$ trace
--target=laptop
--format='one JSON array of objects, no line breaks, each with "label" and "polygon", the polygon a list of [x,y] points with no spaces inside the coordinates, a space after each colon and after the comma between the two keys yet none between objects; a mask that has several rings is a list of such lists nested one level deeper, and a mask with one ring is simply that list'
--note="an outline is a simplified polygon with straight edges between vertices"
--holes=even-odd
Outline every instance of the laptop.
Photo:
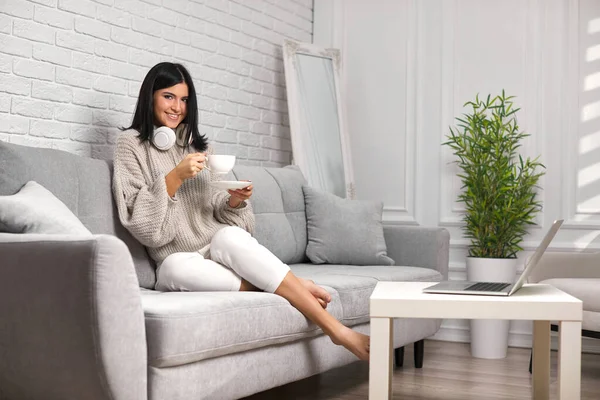
[{"label": "laptop", "polygon": [[522,287],[540,259],[562,224],[564,220],[560,219],[555,221],[530,259],[516,283],[502,282],[481,282],[459,281],[445,281],[423,289],[424,294],[425,293],[475,295],[510,296]]}]

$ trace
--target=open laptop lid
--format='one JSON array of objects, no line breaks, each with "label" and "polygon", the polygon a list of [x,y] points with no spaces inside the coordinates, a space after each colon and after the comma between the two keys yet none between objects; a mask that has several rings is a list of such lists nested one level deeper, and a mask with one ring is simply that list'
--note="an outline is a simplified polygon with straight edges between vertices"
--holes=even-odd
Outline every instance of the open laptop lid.
[{"label": "open laptop lid", "polygon": [[552,226],[545,236],[544,238],[525,267],[523,272],[517,281],[513,286],[508,295],[511,295],[523,286],[529,276],[537,264],[550,243],[556,234],[562,224],[565,221],[561,219],[559,220],[555,220]]}]

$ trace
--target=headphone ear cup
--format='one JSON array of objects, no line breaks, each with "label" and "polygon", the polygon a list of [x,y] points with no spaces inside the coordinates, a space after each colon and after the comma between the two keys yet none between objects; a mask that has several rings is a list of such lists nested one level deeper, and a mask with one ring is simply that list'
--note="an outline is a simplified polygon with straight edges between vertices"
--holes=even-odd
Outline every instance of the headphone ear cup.
[{"label": "headphone ear cup", "polygon": [[154,130],[152,138],[152,142],[157,149],[165,151],[170,149],[174,145],[176,141],[176,135],[174,131],[166,126],[162,126]]}]

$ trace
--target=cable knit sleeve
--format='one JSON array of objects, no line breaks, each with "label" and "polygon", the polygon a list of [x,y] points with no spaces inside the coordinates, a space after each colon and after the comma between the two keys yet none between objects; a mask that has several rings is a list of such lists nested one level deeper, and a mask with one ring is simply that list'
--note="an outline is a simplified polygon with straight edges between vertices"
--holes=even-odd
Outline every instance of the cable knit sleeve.
[{"label": "cable knit sleeve", "polygon": [[228,192],[224,191],[214,190],[212,198],[215,219],[220,222],[226,224],[240,227],[252,234],[254,233],[255,223],[255,217],[250,203],[248,200],[241,203],[238,208],[233,208],[229,206],[228,201],[230,196]]},{"label": "cable knit sleeve", "polygon": [[[214,216],[217,221],[226,224],[240,227],[252,234],[254,233],[255,223],[255,217],[250,202],[246,201],[242,202],[239,207],[233,208],[229,206],[228,201],[230,196],[227,191],[218,190],[214,190],[212,194],[212,198],[211,200],[214,211]],[[210,181],[217,181],[221,179],[218,174],[210,173]],[[214,154],[214,149],[210,146],[207,150],[207,155]]]},{"label": "cable knit sleeve", "polygon": [[121,223],[130,233],[144,245],[150,247],[160,247],[172,241],[177,233],[177,222],[180,216],[178,201],[169,197],[166,186],[165,175],[162,174],[153,178],[147,165],[147,156],[142,145],[137,137],[130,133],[125,132],[118,137],[114,158],[113,191]]}]

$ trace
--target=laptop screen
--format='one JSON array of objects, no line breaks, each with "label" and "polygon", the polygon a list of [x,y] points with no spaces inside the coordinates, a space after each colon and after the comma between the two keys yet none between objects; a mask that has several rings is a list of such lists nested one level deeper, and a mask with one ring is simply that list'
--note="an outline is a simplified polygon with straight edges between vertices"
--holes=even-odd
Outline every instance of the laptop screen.
[{"label": "laptop screen", "polygon": [[549,230],[532,256],[525,267],[523,272],[513,287],[509,294],[509,295],[515,292],[522,287],[533,270],[541,258],[550,243],[558,231],[564,220],[560,219],[561,220],[555,220],[552,226]]}]

